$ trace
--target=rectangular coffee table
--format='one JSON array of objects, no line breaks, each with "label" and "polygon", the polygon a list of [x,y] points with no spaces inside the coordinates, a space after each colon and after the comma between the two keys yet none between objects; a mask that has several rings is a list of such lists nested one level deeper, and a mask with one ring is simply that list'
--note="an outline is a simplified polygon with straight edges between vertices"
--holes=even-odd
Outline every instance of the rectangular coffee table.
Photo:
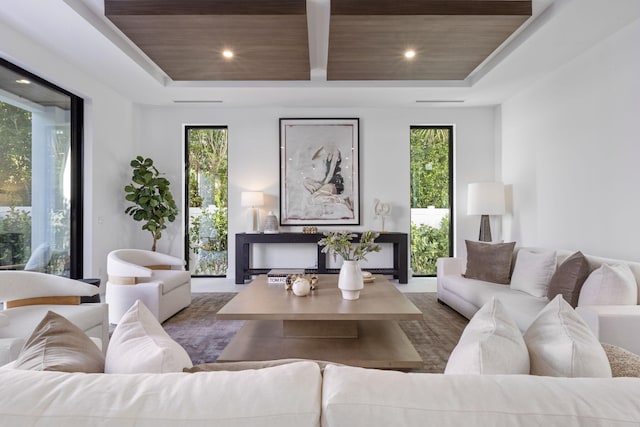
[{"label": "rectangular coffee table", "polygon": [[366,284],[357,301],[343,300],[337,285],[337,275],[320,275],[317,289],[308,296],[299,297],[284,289],[284,285],[268,285],[265,275],[258,277],[216,313],[216,320],[247,320],[218,358],[220,362],[293,358],[324,360],[362,367],[396,369],[414,369],[423,367],[422,359],[398,324],[396,320],[422,320],[423,316],[420,310],[383,276],[377,276],[374,282]]}]

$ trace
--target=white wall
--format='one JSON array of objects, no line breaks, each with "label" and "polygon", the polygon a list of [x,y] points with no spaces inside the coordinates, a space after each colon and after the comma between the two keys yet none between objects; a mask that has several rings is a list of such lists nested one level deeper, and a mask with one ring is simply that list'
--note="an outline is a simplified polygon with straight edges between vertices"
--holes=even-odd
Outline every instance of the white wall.
[{"label": "white wall", "polygon": [[[457,230],[456,249],[464,253],[464,238],[476,238],[480,218],[466,216],[466,183],[473,181],[494,179],[494,108],[430,108],[396,109],[329,108],[307,109],[274,108],[236,109],[198,107],[184,108],[141,107],[136,118],[137,125],[134,139],[141,155],[153,157],[158,167],[172,183],[172,192],[177,200],[183,199],[183,125],[227,125],[229,130],[229,277],[234,275],[234,233],[248,230],[248,209],[240,207],[240,191],[255,190],[265,192],[266,204],[262,210],[263,216],[270,210],[279,213],[279,118],[292,117],[343,117],[360,118],[361,227],[333,227],[339,229],[376,229],[380,223],[373,219],[372,205],[375,198],[392,203],[392,214],[385,224],[386,230],[408,232],[410,220],[409,203],[409,133],[411,125],[453,124],[455,128],[455,190],[456,194],[455,215]],[[315,251],[313,247],[287,251],[271,245],[268,253],[257,253],[255,261],[281,267],[308,267]],[[181,217],[171,225],[159,243],[159,250],[179,256],[183,254],[182,230],[185,218]],[[147,238],[139,233],[136,241],[138,245]],[[301,228],[291,227],[288,231],[297,231]],[[324,231],[330,227],[319,227]]]},{"label": "white wall", "polygon": [[85,99],[85,125],[84,129],[85,147],[84,170],[84,273],[85,277],[101,277],[104,284],[106,277],[106,257],[109,250],[132,245],[132,235],[129,231],[131,220],[123,215],[124,205],[122,188],[129,174],[128,162],[133,152],[133,106],[131,102],[54,54],[15,31],[7,25],[0,24],[0,53],[4,58],[65,89]]},{"label": "white wall", "polygon": [[506,240],[514,240],[523,245],[575,249],[591,254],[639,261],[638,244],[640,237],[640,179],[638,129],[640,114],[640,58],[640,21],[635,21],[503,104],[501,108],[502,174],[504,182],[511,186],[513,201],[512,215],[504,218],[503,225]]},{"label": "white wall", "polygon": [[[135,105],[128,99],[3,23],[0,27],[0,52],[5,58],[85,99],[85,130],[84,271],[86,276],[106,278],[106,256],[110,250],[123,247],[150,248],[151,240],[149,233],[140,230],[140,225],[124,214],[125,207],[123,187],[130,179],[129,161],[138,154],[152,157],[158,167],[172,181],[172,191],[179,202],[183,196],[183,124],[225,125],[229,127],[230,264],[229,275],[234,276],[234,234],[247,229],[247,210],[240,207],[239,192],[245,190],[261,190],[265,192],[267,204],[263,210],[263,214],[270,210],[278,211],[279,182],[278,138],[280,117],[358,117],[360,121],[361,225],[352,229],[376,229],[380,224],[373,219],[372,205],[374,197],[393,205],[392,216],[386,220],[386,230],[409,232],[409,151],[408,142],[410,125],[455,125],[455,204],[456,250],[464,255],[464,239],[477,237],[479,218],[466,216],[466,186],[468,182],[493,179],[495,172],[495,116],[493,108],[424,108],[398,109],[329,108],[280,108],[230,109],[222,107],[164,108]],[[178,256],[183,256],[183,216],[168,227],[157,249]],[[289,253],[276,253],[276,262],[284,261],[288,267]],[[299,261],[303,266],[308,264],[304,254]],[[272,263],[271,259],[263,258],[263,262]],[[294,258],[300,255],[294,249]],[[313,248],[306,253],[314,254]]]}]

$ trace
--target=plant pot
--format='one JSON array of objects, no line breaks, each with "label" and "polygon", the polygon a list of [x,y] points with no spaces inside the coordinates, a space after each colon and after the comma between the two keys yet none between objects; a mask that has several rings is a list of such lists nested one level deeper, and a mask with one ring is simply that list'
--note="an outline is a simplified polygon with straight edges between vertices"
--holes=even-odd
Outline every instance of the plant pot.
[{"label": "plant pot", "polygon": [[359,298],[360,291],[364,286],[362,274],[358,261],[345,260],[340,270],[338,281],[338,286],[342,293],[343,299],[350,300],[355,300]]}]

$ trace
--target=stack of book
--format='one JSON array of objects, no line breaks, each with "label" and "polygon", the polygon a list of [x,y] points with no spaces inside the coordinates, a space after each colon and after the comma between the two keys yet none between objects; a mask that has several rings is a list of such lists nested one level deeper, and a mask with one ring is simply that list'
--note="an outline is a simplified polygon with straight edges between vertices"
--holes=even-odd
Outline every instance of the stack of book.
[{"label": "stack of book", "polygon": [[293,275],[303,275],[306,271],[303,269],[271,269],[267,274],[267,280],[268,284],[287,284],[287,278]]}]

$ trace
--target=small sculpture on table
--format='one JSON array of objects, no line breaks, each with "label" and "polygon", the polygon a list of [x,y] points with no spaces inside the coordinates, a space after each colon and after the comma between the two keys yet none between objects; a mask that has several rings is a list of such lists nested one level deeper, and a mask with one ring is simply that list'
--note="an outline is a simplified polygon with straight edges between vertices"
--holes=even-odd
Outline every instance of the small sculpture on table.
[{"label": "small sculpture on table", "polygon": [[374,207],[375,219],[380,218],[381,222],[381,231],[384,232],[385,230],[385,221],[386,217],[390,215],[391,211],[391,204],[382,202],[376,198],[374,201]]}]

